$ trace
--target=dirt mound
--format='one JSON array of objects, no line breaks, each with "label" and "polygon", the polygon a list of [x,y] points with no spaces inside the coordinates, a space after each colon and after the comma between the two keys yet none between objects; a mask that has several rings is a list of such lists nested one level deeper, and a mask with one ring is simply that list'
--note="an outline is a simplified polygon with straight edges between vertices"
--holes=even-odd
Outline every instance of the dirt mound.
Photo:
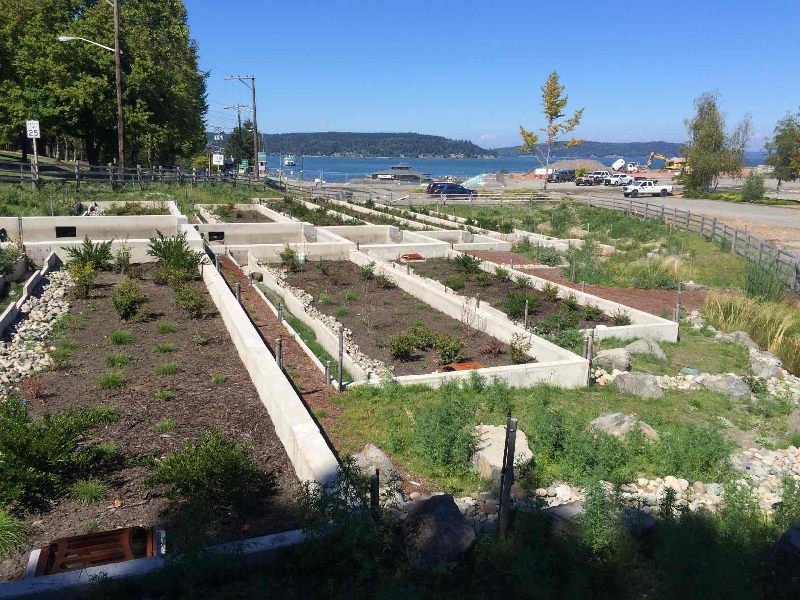
[{"label": "dirt mound", "polygon": [[551,164],[549,168],[561,170],[585,168],[590,171],[599,170],[610,170],[610,168],[606,166],[599,161],[591,159],[566,159],[557,161]]}]

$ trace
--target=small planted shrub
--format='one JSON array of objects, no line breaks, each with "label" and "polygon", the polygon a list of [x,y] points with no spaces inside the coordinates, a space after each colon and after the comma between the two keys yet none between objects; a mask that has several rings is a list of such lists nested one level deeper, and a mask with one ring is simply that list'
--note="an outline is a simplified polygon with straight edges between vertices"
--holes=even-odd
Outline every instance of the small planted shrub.
[{"label": "small planted shrub", "polygon": [[123,320],[130,320],[137,316],[140,307],[144,304],[149,301],[148,295],[142,293],[137,283],[127,277],[123,277],[120,281],[115,291],[111,296],[112,303],[119,317]]},{"label": "small planted shrub", "polygon": [[80,501],[86,504],[97,502],[107,499],[110,493],[109,487],[103,482],[94,478],[80,479],[76,481],[70,486],[68,496],[71,499]]},{"label": "small planted shrub", "polygon": [[95,277],[95,270],[91,263],[76,263],[71,264],[68,268],[68,272],[73,284],[73,293],[76,298],[88,298],[94,285]]},{"label": "small planted shrub", "polygon": [[611,315],[612,321],[614,326],[624,326],[631,325],[633,322],[631,318],[627,312],[620,308]]},{"label": "small planted shrub", "polygon": [[110,370],[98,377],[98,382],[101,389],[119,389],[124,383],[124,377],[122,372],[118,370]]},{"label": "small planted shrub", "polygon": [[155,268],[152,275],[154,283],[158,285],[168,285],[177,288],[182,286],[195,277],[192,272],[181,269],[177,269],[168,265],[162,265]]},{"label": "small planted shrub", "polygon": [[562,264],[562,258],[558,251],[551,247],[542,247],[539,251],[537,260],[542,264],[553,267],[558,266]]},{"label": "small planted shrub", "polygon": [[212,377],[212,383],[215,385],[219,385],[223,383],[228,379],[227,375],[221,374],[214,374]]},{"label": "small planted shrub", "polygon": [[514,335],[508,345],[509,347],[509,356],[513,364],[522,364],[527,362],[530,358],[527,353],[531,349],[532,345],[526,336],[518,333]]},{"label": "small planted shrub", "polygon": [[0,557],[4,557],[11,556],[24,542],[26,538],[26,528],[25,524],[10,513],[4,510],[0,509]]},{"label": "small planted shrub", "polygon": [[106,357],[106,366],[113,368],[120,368],[126,366],[131,362],[132,358],[130,355],[124,352],[117,352]]},{"label": "small planted shrub", "polygon": [[440,364],[448,364],[458,362],[462,357],[462,352],[465,342],[461,339],[446,335],[440,335],[436,341],[435,346],[437,351]]},{"label": "small planted shrub", "polygon": [[174,344],[167,342],[163,342],[161,343],[157,343],[154,347],[154,352],[159,353],[168,353],[173,352],[174,348]]},{"label": "small planted shrub", "polygon": [[370,280],[374,278],[375,272],[376,262],[372,261],[361,266],[359,270],[359,274],[362,280]]},{"label": "small planted shrub", "polygon": [[184,309],[190,318],[195,319],[200,319],[206,316],[208,312],[208,302],[204,294],[197,290],[188,286],[182,286],[174,293],[174,303],[180,308]]},{"label": "small planted shrub", "polygon": [[547,282],[543,287],[541,291],[547,301],[554,302],[558,300],[559,292],[559,288],[554,284]]},{"label": "small planted shrub", "polygon": [[496,357],[501,355],[505,353],[505,349],[503,343],[499,340],[495,338],[490,338],[486,344],[480,351],[481,354],[488,355]]},{"label": "small planted shrub", "polygon": [[154,393],[154,397],[161,400],[165,401],[169,401],[175,399],[175,393],[171,390],[166,389],[162,390],[158,390]]},{"label": "small planted shrub", "polygon": [[111,241],[100,242],[93,244],[87,235],[80,246],[67,247],[63,248],[67,253],[68,257],[67,263],[68,267],[75,265],[91,265],[94,271],[107,270],[111,268],[112,260]]},{"label": "small planted shrub", "polygon": [[258,498],[263,476],[258,470],[255,462],[249,455],[246,447],[226,438],[215,429],[202,434],[198,443],[190,441],[179,451],[169,455],[158,463],[148,483],[168,486],[172,498],[197,501],[206,504],[215,512],[227,511],[231,508],[242,510],[252,505]]},{"label": "small planted shrub", "polygon": [[323,260],[319,260],[317,263],[318,268],[323,276],[329,276],[331,267],[329,261]]},{"label": "small planted shrub", "polygon": [[44,380],[41,374],[33,374],[22,380],[22,387],[23,393],[26,398],[33,400],[41,398],[44,392]]},{"label": "small planted shrub", "polygon": [[510,274],[509,270],[499,266],[495,268],[494,274],[496,278],[501,282],[506,282],[510,281]]},{"label": "small planted shrub", "polygon": [[345,307],[337,307],[339,308],[335,309],[333,315],[337,318],[342,318],[348,315],[348,309]]},{"label": "small planted shrub", "polygon": [[166,266],[178,271],[184,271],[194,276],[204,259],[204,255],[200,252],[192,249],[187,242],[185,233],[180,233],[174,236],[164,236],[161,232],[157,232],[157,236],[150,239],[147,253],[155,258],[159,266]]},{"label": "small planted shrub", "polygon": [[328,294],[322,291],[317,297],[317,301],[320,305],[327,306],[332,306],[336,304],[336,300]]},{"label": "small planted shrub", "polygon": [[579,302],[577,296],[570,292],[567,296],[562,299],[562,305],[568,309],[573,311],[577,311],[579,307]]},{"label": "small planted shrub", "polygon": [[352,292],[347,292],[345,295],[345,300],[349,302],[357,301],[359,299],[358,295]]},{"label": "small planted shrub", "polygon": [[289,271],[289,272],[296,273],[301,271],[302,267],[301,263],[299,259],[298,253],[287,244],[284,249],[279,255],[282,267]]},{"label": "small planted shrub", "polygon": [[526,290],[530,288],[531,284],[530,280],[526,277],[521,275],[514,280],[514,284],[516,288],[522,290]]},{"label": "small planted shrub", "polygon": [[177,325],[172,322],[162,322],[157,325],[157,332],[160,334],[164,334],[173,333],[177,331]]},{"label": "small planted shrub", "polygon": [[128,274],[131,266],[131,252],[126,248],[122,246],[114,255],[114,262],[113,271],[119,274]]},{"label": "small planted shrub", "polygon": [[413,360],[417,348],[415,344],[414,336],[409,332],[399,332],[391,337],[389,341],[389,347],[391,358],[402,361],[409,361]]},{"label": "small planted shrub", "polygon": [[460,254],[453,259],[453,261],[458,270],[465,274],[476,274],[481,272],[481,259],[471,255],[465,254]]},{"label": "small planted shrub", "polygon": [[592,322],[596,322],[601,320],[604,314],[603,310],[598,306],[589,304],[589,305],[584,306],[583,311],[584,320]]},{"label": "small planted shrub", "polygon": [[437,335],[423,324],[422,321],[416,320],[408,331],[416,348],[422,350],[426,350],[434,347],[437,340]]},{"label": "small planted shrub", "polygon": [[113,344],[118,345],[126,345],[133,344],[135,340],[134,336],[130,332],[126,330],[116,330],[111,334],[110,338]]},{"label": "small planted shrub", "polygon": [[176,374],[181,370],[178,364],[174,362],[170,362],[162,365],[157,366],[155,369],[155,374],[161,376],[171,376]]},{"label": "small planted shrub", "polygon": [[487,273],[483,271],[477,274],[476,273],[474,280],[477,285],[481,287],[487,287],[492,284],[492,280],[491,276]]},{"label": "small planted shrub", "polygon": [[196,334],[193,338],[193,343],[198,346],[204,346],[208,345],[210,340],[208,338],[201,334]]},{"label": "small planted shrub", "polygon": [[540,302],[538,296],[529,292],[508,292],[503,302],[503,307],[508,316],[512,319],[523,319],[525,314],[526,300],[528,304],[528,311],[529,315],[535,313],[539,307]]},{"label": "small planted shrub", "polygon": [[390,289],[394,288],[396,284],[390,277],[382,273],[375,276],[375,281],[378,286],[384,289]]},{"label": "small planted shrub", "polygon": [[447,287],[455,291],[461,290],[466,287],[466,277],[462,274],[454,275],[445,279],[444,284]]},{"label": "small planted shrub", "polygon": [[177,420],[169,418],[165,418],[157,423],[156,427],[159,432],[164,433],[169,431],[177,427]]}]

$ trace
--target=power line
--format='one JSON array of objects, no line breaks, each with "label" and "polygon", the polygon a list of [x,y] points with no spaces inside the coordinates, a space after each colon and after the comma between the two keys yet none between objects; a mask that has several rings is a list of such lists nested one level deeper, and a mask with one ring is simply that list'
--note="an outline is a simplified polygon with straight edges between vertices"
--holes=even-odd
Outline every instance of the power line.
[{"label": "power line", "polygon": [[252,95],[253,138],[254,156],[255,163],[254,166],[254,172],[258,179],[259,175],[258,151],[259,147],[258,139],[258,135],[256,103],[256,93],[255,76],[225,76],[225,81],[237,80],[251,89]]}]

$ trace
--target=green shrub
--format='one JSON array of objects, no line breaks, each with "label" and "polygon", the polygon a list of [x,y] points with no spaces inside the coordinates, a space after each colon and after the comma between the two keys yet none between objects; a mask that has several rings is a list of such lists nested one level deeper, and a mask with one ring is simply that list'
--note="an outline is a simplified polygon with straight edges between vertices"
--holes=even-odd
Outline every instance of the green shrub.
[{"label": "green shrub", "polygon": [[499,266],[495,268],[494,274],[496,278],[501,282],[508,282],[510,279],[510,274],[509,270]]},{"label": "green shrub", "polygon": [[177,427],[177,420],[169,418],[165,418],[157,423],[156,427],[158,431],[164,433],[169,431]]},{"label": "green shrub", "polygon": [[539,248],[537,260],[542,264],[553,267],[562,265],[562,258],[559,252],[555,248],[546,246]]},{"label": "green shrub", "polygon": [[492,285],[492,280],[491,276],[487,273],[483,271],[477,274],[476,274],[474,279],[476,284],[481,287],[487,287]]},{"label": "green shrub", "polygon": [[660,432],[661,441],[653,450],[651,458],[658,473],[663,475],[670,474],[677,477],[683,477],[691,481],[699,480],[704,481],[719,480],[720,472],[727,469],[727,462],[731,447],[718,432],[711,429],[676,423],[666,432]]},{"label": "green shrub", "polygon": [[296,273],[301,271],[302,266],[299,259],[298,253],[287,244],[284,249],[279,255],[282,267],[292,273]]},{"label": "green shrub", "polygon": [[415,452],[423,462],[448,474],[462,473],[468,468],[477,446],[477,439],[474,429],[474,418],[469,406],[452,395],[448,395],[440,402],[432,404],[416,417],[413,433],[413,444]]},{"label": "green shrub", "polygon": [[390,337],[389,346],[390,354],[393,359],[404,361],[409,361],[413,360],[417,348],[414,337],[410,332],[400,332]]},{"label": "green shrub", "polygon": [[373,279],[376,265],[375,261],[372,261],[360,267],[359,272],[361,279],[365,280],[369,280]]},{"label": "green shrub", "polygon": [[8,512],[4,510],[0,509],[0,557],[4,557],[11,556],[24,542],[26,538],[26,527],[24,523]]},{"label": "green shrub", "polygon": [[219,385],[223,383],[228,379],[227,375],[221,374],[214,374],[212,377],[212,383],[215,385]]},{"label": "green shrub", "polygon": [[541,291],[547,301],[554,302],[558,300],[559,294],[559,288],[555,284],[548,282],[543,287]]},{"label": "green shrub", "polygon": [[116,330],[111,334],[110,338],[113,344],[118,345],[127,345],[131,344],[135,342],[135,338],[129,331],[125,330]]},{"label": "green shrub", "polygon": [[159,353],[171,353],[174,349],[174,344],[167,342],[163,342],[161,343],[157,343],[154,347],[154,352]]},{"label": "green shrub", "polygon": [[378,286],[384,289],[393,289],[396,285],[392,278],[382,273],[375,276],[375,281]]},{"label": "green shrub", "polygon": [[600,321],[604,315],[604,311],[599,307],[595,305],[588,304],[583,307],[583,316],[586,321],[595,322]]},{"label": "green shrub", "polygon": [[604,487],[600,481],[596,479],[587,486],[586,497],[580,519],[580,534],[586,546],[596,553],[603,551],[619,537],[620,519],[619,506],[614,503],[612,499],[607,498]]},{"label": "green shrub", "polygon": [[577,296],[573,293],[569,292],[562,300],[562,305],[568,309],[573,311],[577,311],[579,307],[579,302]]},{"label": "green shrub", "polygon": [[86,504],[97,502],[107,499],[110,494],[110,488],[103,482],[94,478],[80,479],[71,484],[68,493],[68,497],[74,500],[78,500]]},{"label": "green shrub", "polygon": [[465,274],[476,274],[481,272],[481,268],[482,260],[474,256],[466,254],[460,254],[453,258],[453,262],[459,271]]},{"label": "green shrub", "polygon": [[445,279],[444,284],[447,287],[455,291],[464,289],[466,286],[466,277],[462,274],[454,275]]},{"label": "green shrub", "polygon": [[524,319],[526,302],[527,300],[529,316],[538,310],[540,303],[539,297],[535,294],[531,292],[508,292],[503,302],[503,307],[510,319]]},{"label": "green shrub", "polygon": [[422,350],[426,350],[432,348],[436,345],[437,339],[437,334],[428,328],[419,320],[412,323],[411,327],[408,332],[411,336],[415,348]]},{"label": "green shrub", "polygon": [[333,315],[333,316],[337,318],[342,318],[348,315],[348,309],[345,307],[339,307],[334,310]]},{"label": "green shrub", "polygon": [[[358,295],[352,292],[346,292],[345,297],[345,301],[350,302],[356,301],[359,299]],[[319,299],[321,303],[321,294]]]},{"label": "green shrub", "polygon": [[448,364],[458,362],[462,357],[462,351],[465,344],[464,340],[447,335],[440,335],[434,344],[438,354],[440,364]]},{"label": "green shrub", "polygon": [[510,358],[513,364],[522,364],[527,363],[530,359],[527,353],[532,349],[532,345],[528,338],[522,334],[517,333],[513,335],[511,340],[508,345]]},{"label": "green shrub", "polygon": [[117,370],[110,370],[98,377],[98,382],[101,389],[119,389],[124,383],[124,376],[122,372]]},{"label": "green shrub", "polygon": [[741,194],[741,199],[745,202],[756,202],[760,201],[764,198],[766,190],[764,176],[752,171],[746,179]]},{"label": "green shrub", "polygon": [[182,286],[194,278],[194,272],[182,269],[177,269],[168,265],[158,265],[152,272],[153,281],[158,285],[168,285],[177,288]]},{"label": "green shrub", "polygon": [[18,246],[12,244],[0,249],[0,276],[6,275],[10,274],[17,260],[23,255]]},{"label": "green shrub", "polygon": [[800,521],[800,486],[791,475],[785,475],[782,480],[781,491],[781,500],[777,508],[775,515],[775,521],[781,531],[787,530],[795,524]]},{"label": "green shrub", "polygon": [[521,275],[514,279],[514,284],[517,289],[522,290],[526,290],[532,287],[531,281],[524,275]]},{"label": "green shrub", "polygon": [[130,363],[132,359],[130,355],[124,352],[117,352],[106,357],[106,366],[114,368],[118,368],[126,366]]},{"label": "green shrub", "polygon": [[88,298],[94,285],[95,277],[95,270],[91,263],[84,263],[76,262],[68,266],[68,273],[73,283],[73,293],[76,298]]},{"label": "green shrub", "polygon": [[160,334],[164,334],[173,333],[177,331],[177,325],[172,322],[162,322],[157,325],[157,332]]},{"label": "green shrub", "polygon": [[208,312],[208,301],[203,293],[189,286],[182,286],[174,293],[174,301],[177,306],[185,310],[191,319],[200,319],[206,316]]},{"label": "green shrub", "polygon": [[111,241],[100,242],[93,244],[87,234],[80,246],[71,246],[62,248],[67,252],[68,258],[67,263],[68,267],[74,265],[91,265],[94,271],[109,270],[111,266],[112,260]]},{"label": "green shrub", "polygon": [[154,373],[159,376],[171,376],[177,374],[180,370],[179,365],[175,362],[170,362],[156,367]]},{"label": "green shrub", "polygon": [[130,267],[131,252],[126,248],[122,246],[114,255],[114,271],[119,274],[128,274]]},{"label": "green shrub", "polygon": [[193,343],[198,346],[204,346],[208,345],[210,340],[208,338],[201,334],[196,334],[193,338]]},{"label": "green shrub", "polygon": [[623,309],[619,309],[611,314],[612,321],[614,326],[627,326],[633,323],[632,319],[628,313]]},{"label": "green shrub", "polygon": [[198,269],[205,257],[202,253],[191,248],[186,240],[186,234],[182,232],[174,236],[168,237],[157,231],[157,236],[150,239],[147,254],[155,258],[159,266],[166,266],[178,271],[184,271],[193,275]]},{"label": "green shrub", "polygon": [[161,400],[165,401],[169,401],[175,399],[175,393],[171,390],[166,389],[162,390],[158,390],[154,393],[154,397]]},{"label": "green shrub", "polygon": [[256,463],[249,455],[246,447],[226,438],[216,430],[203,433],[198,443],[190,441],[180,450],[165,457],[157,465],[148,483],[168,486],[171,497],[180,500],[194,500],[208,505],[214,513],[226,512],[231,508],[245,510],[259,499],[264,475],[258,471]]},{"label": "green shrub", "polygon": [[123,277],[120,281],[115,291],[111,296],[112,303],[119,317],[123,320],[129,320],[137,316],[140,307],[144,304],[149,301],[148,295],[142,293],[137,283],[127,277]]}]

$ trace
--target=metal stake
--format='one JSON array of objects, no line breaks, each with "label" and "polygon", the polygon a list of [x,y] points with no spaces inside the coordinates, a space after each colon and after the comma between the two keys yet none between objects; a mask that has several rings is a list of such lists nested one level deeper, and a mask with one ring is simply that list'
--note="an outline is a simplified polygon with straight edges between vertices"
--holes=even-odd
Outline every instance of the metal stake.
[{"label": "metal stake", "polygon": [[344,341],[344,327],[342,326],[339,331],[339,351],[338,374],[338,390],[339,392],[343,391],[343,367]]},{"label": "metal stake", "polygon": [[586,283],[587,282],[583,281],[581,283],[581,291],[584,292],[585,292]]},{"label": "metal stake", "polygon": [[331,364],[330,360],[326,360],[324,376],[324,380],[326,386],[330,384],[330,376]]},{"label": "metal stake", "polygon": [[241,284],[238,280],[236,283],[235,290],[236,298],[237,302],[241,305]]},{"label": "metal stake", "polygon": [[571,276],[571,282],[575,283],[575,260],[573,257],[571,268],[572,269]]},{"label": "metal stake", "polygon": [[281,323],[282,323],[283,319],[282,314],[282,304],[283,303],[279,302],[278,309],[278,322]]},{"label": "metal stake", "polygon": [[693,264],[694,256],[692,255],[690,255],[690,279],[694,278],[693,277]]},{"label": "metal stake", "polygon": [[215,255],[215,264],[217,272],[220,272],[221,270],[220,259],[218,255]]},{"label": "metal stake", "polygon": [[525,302],[524,324],[524,328],[527,329],[528,325],[529,304],[529,300],[527,298]]},{"label": "metal stake", "polygon": [[676,304],[675,315],[675,322],[678,323],[680,322],[681,304],[681,294],[682,282],[678,282],[678,287]]},{"label": "metal stake", "polygon": [[276,359],[280,370],[283,371],[283,367],[282,344],[282,338],[279,336],[276,340]]},{"label": "metal stake", "polygon": [[587,332],[588,336],[587,359],[589,363],[588,386],[592,385],[593,381],[594,381],[592,364],[593,364],[594,341],[595,329],[591,329]]}]

